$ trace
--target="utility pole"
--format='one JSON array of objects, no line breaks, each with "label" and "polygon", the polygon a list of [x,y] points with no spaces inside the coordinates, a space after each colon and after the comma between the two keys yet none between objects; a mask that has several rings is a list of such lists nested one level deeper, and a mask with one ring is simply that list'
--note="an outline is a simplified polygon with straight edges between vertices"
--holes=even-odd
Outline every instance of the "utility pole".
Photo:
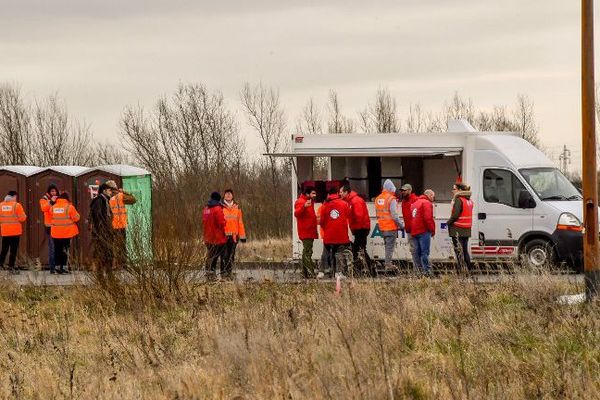
[{"label": "utility pole", "polygon": [[567,174],[568,170],[568,163],[570,166],[571,162],[571,154],[570,150],[567,149],[566,145],[564,145],[563,150],[560,155],[559,157],[559,161],[561,165],[561,170],[563,174]]},{"label": "utility pole", "polygon": [[588,301],[597,296],[600,279],[599,251],[598,220],[597,166],[595,126],[595,92],[594,57],[593,0],[582,0],[581,21],[582,36],[581,40],[582,66],[582,78],[581,82],[582,96],[582,171],[584,218],[584,263],[586,295]]}]

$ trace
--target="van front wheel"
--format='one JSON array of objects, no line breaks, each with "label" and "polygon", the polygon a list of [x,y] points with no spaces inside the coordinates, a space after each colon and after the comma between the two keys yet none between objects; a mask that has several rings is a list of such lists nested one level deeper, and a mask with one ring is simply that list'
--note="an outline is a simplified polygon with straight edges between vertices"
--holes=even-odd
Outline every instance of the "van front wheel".
[{"label": "van front wheel", "polygon": [[531,268],[541,268],[553,266],[555,259],[555,255],[553,247],[549,241],[542,239],[534,239],[525,244],[521,252],[521,261],[523,266]]}]

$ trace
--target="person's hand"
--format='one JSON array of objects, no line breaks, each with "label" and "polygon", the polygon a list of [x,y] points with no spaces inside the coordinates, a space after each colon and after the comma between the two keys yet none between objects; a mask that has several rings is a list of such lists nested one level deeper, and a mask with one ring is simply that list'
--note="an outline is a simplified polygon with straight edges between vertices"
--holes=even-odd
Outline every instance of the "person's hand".
[{"label": "person's hand", "polygon": [[242,243],[246,243],[247,239],[245,238],[241,238],[243,239],[240,239],[241,244]]},{"label": "person's hand", "polygon": [[306,201],[304,205],[305,208],[307,208],[311,206],[312,204],[312,199],[311,201],[310,199]]},{"label": "person's hand", "polygon": [[58,196],[52,196],[51,199],[52,202],[56,202],[56,201],[58,198]]}]

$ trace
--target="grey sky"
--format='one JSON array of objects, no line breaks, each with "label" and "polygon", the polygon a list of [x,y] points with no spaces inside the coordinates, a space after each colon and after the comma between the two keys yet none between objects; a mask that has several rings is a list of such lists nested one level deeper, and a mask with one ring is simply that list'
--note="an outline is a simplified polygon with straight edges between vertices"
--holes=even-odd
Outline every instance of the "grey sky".
[{"label": "grey sky", "polygon": [[[463,96],[472,98],[476,106],[486,109],[496,105],[512,105],[518,92],[528,94],[535,102],[542,139],[551,151],[566,143],[578,160],[580,119],[579,112],[579,38],[580,2],[560,0],[428,0],[364,1],[346,0],[316,1],[262,0],[180,1],[137,0],[131,1],[14,1],[0,0],[1,80],[19,82],[26,94],[41,96],[57,91],[67,100],[71,112],[90,123],[97,138],[116,138],[120,112],[127,103],[151,106],[158,96],[172,92],[179,82],[201,82],[214,89],[222,90],[233,108],[239,109],[239,90],[245,81],[264,83],[279,87],[291,125],[302,106],[311,95],[324,109],[328,89],[337,89],[345,113],[352,117],[370,101],[379,86],[388,87],[397,100],[403,120],[410,103],[420,103],[424,109],[438,110],[457,90]],[[242,123],[243,131],[251,148],[257,143]]]}]

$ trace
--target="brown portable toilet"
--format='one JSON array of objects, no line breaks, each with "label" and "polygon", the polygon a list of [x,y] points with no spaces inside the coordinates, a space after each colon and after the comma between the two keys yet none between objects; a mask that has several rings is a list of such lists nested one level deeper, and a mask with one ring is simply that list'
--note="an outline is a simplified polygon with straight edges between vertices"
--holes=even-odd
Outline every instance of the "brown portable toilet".
[{"label": "brown portable toilet", "polygon": [[[28,180],[28,200],[30,213],[29,230],[29,253],[30,257],[38,260],[41,265],[48,265],[48,244],[47,240],[43,214],[39,206],[39,201],[45,194],[49,185],[52,184],[56,185],[60,191],[67,191],[71,198],[72,203],[77,205],[76,192],[76,176],[85,172],[89,168],[78,166],[51,166],[40,171],[30,176]],[[77,248],[77,241],[71,245],[71,250]],[[78,223],[80,231],[84,229],[81,223]]]},{"label": "brown portable toilet", "polygon": [[17,201],[22,204],[28,217],[28,221],[25,222],[23,231],[24,233],[21,238],[19,247],[18,262],[21,265],[29,262],[28,251],[28,227],[31,222],[29,218],[31,214],[28,205],[28,198],[27,181],[28,177],[42,170],[42,168],[31,166],[2,166],[0,169],[0,202],[8,192],[13,190],[18,193]]},{"label": "brown portable toilet", "polygon": [[91,254],[92,244],[91,233],[89,227],[90,208],[91,202],[98,194],[98,190],[99,186],[109,180],[114,180],[119,187],[122,187],[122,181],[121,176],[116,173],[101,167],[93,167],[79,175],[76,180],[77,184],[76,190],[77,194],[77,202],[76,206],[81,216],[79,242],[79,260],[81,265],[89,267],[91,264]]}]

